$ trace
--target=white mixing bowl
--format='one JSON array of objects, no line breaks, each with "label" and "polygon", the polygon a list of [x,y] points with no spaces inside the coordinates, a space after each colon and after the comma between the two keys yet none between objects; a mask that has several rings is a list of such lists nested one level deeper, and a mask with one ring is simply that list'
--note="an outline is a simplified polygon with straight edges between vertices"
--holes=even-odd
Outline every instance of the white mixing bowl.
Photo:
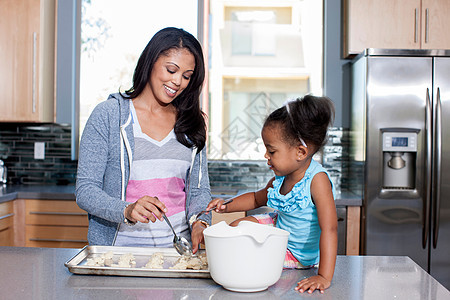
[{"label": "white mixing bowl", "polygon": [[228,290],[242,292],[255,292],[264,290],[278,281],[281,275],[283,268],[283,264],[286,252],[289,232],[278,228],[247,221],[241,221],[237,227],[231,227],[223,221],[204,230],[205,244],[210,274],[214,281]]}]

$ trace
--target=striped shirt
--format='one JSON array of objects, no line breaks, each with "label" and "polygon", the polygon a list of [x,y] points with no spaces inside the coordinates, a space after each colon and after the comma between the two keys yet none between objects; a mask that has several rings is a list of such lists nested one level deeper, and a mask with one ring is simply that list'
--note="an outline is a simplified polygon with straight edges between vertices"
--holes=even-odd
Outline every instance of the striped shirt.
[{"label": "striped shirt", "polygon": [[[130,108],[132,116],[135,147],[128,185],[126,191],[126,201],[132,203],[144,196],[155,196],[166,205],[168,210],[166,214],[178,235],[183,236],[190,241],[190,234],[185,212],[186,208],[185,177],[190,166],[192,150],[177,141],[176,136],[173,130],[161,141],[155,140],[142,132],[132,101],[130,101]],[[142,223],[138,222],[135,226],[120,225],[115,244],[117,246],[172,247],[173,233],[165,221],[156,220],[156,222]]]}]

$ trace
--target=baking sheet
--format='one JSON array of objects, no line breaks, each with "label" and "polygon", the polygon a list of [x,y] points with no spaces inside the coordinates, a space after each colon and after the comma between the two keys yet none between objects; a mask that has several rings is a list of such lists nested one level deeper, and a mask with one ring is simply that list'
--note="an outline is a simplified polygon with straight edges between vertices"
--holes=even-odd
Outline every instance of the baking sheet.
[{"label": "baking sheet", "polygon": [[[174,248],[156,248],[134,247],[99,246],[86,246],[78,253],[64,264],[73,274],[102,275],[127,276],[156,277],[189,278],[211,278],[209,270],[193,270],[189,269],[185,270],[169,269],[173,265],[180,256]],[[128,253],[134,254],[136,266],[131,268],[90,266],[86,265],[87,259],[97,257],[110,251],[114,252],[113,261],[116,262],[121,255]],[[163,269],[150,269],[142,268],[149,260],[152,255],[157,252],[162,253],[164,257]]]}]

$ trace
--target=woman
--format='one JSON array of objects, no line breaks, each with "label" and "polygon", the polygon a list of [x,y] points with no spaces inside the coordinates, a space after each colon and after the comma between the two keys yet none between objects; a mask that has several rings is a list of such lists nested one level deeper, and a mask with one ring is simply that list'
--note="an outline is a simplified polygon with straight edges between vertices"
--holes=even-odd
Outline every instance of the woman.
[{"label": "woman", "polygon": [[173,234],[162,218],[163,212],[168,217],[178,234],[192,241],[194,254],[203,238],[203,231],[210,222],[211,214],[205,215],[191,225],[187,222],[192,216],[205,208],[211,199],[205,151],[206,129],[204,115],[199,106],[199,98],[205,75],[202,49],[198,41],[183,29],[165,28],[156,33],[140,56],[133,77],[133,86],[123,94],[113,94],[95,108],[88,120],[81,139],[76,188],[77,205],[88,212],[89,218],[88,242],[93,245],[142,246],[172,247]]}]

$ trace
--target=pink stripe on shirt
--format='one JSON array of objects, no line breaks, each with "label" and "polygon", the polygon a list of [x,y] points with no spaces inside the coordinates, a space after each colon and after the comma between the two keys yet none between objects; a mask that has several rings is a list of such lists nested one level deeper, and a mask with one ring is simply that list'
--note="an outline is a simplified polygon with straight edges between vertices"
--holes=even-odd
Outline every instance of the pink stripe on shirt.
[{"label": "pink stripe on shirt", "polygon": [[168,216],[176,214],[185,210],[185,193],[184,191],[185,187],[184,180],[176,177],[170,177],[170,178],[139,180],[129,180],[126,192],[126,202],[135,202],[140,198],[146,195],[152,197],[157,196],[159,200],[165,204],[168,210],[166,214]]}]

